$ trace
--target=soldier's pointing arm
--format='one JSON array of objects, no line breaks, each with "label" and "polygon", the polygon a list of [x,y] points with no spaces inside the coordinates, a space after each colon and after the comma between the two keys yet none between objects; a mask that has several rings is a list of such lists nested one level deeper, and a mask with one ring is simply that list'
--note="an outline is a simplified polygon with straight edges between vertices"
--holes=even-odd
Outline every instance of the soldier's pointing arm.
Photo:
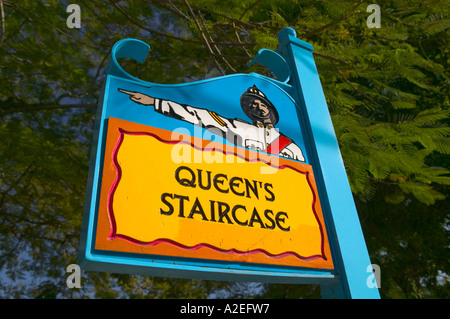
[{"label": "soldier's pointing arm", "polygon": [[156,98],[154,103],[155,109],[158,112],[165,115],[191,123],[195,125],[199,124],[201,120],[198,115],[195,108],[177,103],[172,101],[160,99]]},{"label": "soldier's pointing arm", "polygon": [[229,120],[220,116],[214,112],[199,108],[180,104],[172,101],[152,97],[142,93],[120,89],[117,89],[121,92],[129,95],[131,100],[137,103],[148,106],[153,105],[156,111],[164,115],[191,123],[195,125],[202,126],[210,128],[215,127],[224,132],[226,132],[227,128],[230,124]]},{"label": "soldier's pointing arm", "polygon": [[131,91],[124,90],[119,88],[118,91],[129,95],[130,99],[135,102],[140,104],[147,105],[153,105],[155,100],[154,98],[145,94],[139,92]]},{"label": "soldier's pointing arm", "polygon": [[195,125],[204,127],[209,129],[214,128],[218,129],[223,132],[227,132],[228,128],[232,126],[230,120],[221,116],[214,112],[206,109],[189,106],[176,103],[172,101],[159,99],[155,99],[155,110],[165,115],[185,121],[186,121]]}]

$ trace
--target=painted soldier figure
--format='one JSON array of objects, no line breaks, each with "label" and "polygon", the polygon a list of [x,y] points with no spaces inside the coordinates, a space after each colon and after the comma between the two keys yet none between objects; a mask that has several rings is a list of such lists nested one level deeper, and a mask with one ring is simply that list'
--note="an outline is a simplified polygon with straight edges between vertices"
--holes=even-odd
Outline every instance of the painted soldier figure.
[{"label": "painted soldier figure", "polygon": [[209,110],[180,104],[172,101],[155,98],[142,93],[119,89],[119,91],[129,95],[131,100],[142,105],[153,105],[156,111],[167,116],[185,121],[204,128],[214,133],[222,136],[235,145],[304,162],[305,160],[300,147],[294,143],[291,139],[279,132],[274,126],[278,123],[279,117],[278,112],[274,106],[260,90],[255,85],[246,90],[241,96],[240,101],[241,106],[244,112],[252,121],[252,124],[239,119],[229,119]]}]

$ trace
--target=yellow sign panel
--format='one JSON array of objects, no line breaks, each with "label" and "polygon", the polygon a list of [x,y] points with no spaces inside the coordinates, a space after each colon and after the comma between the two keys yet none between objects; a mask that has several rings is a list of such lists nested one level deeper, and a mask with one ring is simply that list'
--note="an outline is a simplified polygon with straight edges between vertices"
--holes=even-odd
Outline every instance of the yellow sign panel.
[{"label": "yellow sign panel", "polygon": [[96,249],[195,258],[332,269],[333,267],[321,209],[311,166],[278,157],[192,137],[121,120],[109,118],[96,241]]}]

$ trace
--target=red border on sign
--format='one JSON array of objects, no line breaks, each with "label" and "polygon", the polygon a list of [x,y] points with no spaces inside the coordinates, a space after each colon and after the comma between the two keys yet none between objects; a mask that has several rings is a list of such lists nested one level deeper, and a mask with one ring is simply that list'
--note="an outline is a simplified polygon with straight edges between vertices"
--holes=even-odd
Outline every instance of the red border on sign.
[{"label": "red border on sign", "polygon": [[[271,163],[270,154],[259,153],[249,150],[244,150],[249,154],[253,153],[252,156],[243,156],[234,151],[230,152],[221,144],[189,137],[190,142],[186,142],[186,138],[174,141],[171,137],[171,132],[110,117],[108,125],[107,143],[105,150],[105,159],[96,240],[96,249],[126,252],[135,252],[149,254],[158,254],[169,256],[238,261],[263,263],[281,265],[333,269],[330,251],[321,209],[317,194],[314,177],[310,166],[297,162],[280,158],[278,166],[271,165],[279,169],[289,168],[306,176],[308,184],[313,194],[312,208],[321,233],[321,255],[303,256],[291,251],[275,255],[260,248],[248,251],[240,251],[236,249],[224,250],[203,242],[193,246],[186,246],[167,238],[160,238],[150,242],[143,242],[122,234],[118,234],[114,217],[113,204],[113,197],[122,176],[122,170],[117,160],[117,154],[124,139],[124,134],[135,135],[146,135],[154,138],[161,142],[169,144],[185,143],[199,150],[205,151],[220,150],[226,155],[232,154],[250,162],[260,161],[267,164]],[[104,220],[107,215],[109,230],[105,239],[106,230]],[[198,256],[200,251],[204,257]],[[177,251],[176,255],[170,252]],[[215,146],[208,149],[211,144]],[[110,181],[113,174],[114,179]]]}]

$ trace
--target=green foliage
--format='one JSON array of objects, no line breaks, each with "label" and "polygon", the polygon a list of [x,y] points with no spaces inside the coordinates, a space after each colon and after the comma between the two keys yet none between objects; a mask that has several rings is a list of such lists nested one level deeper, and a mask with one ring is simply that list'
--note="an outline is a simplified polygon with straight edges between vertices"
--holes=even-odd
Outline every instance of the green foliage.
[{"label": "green foliage", "polygon": [[272,298],[319,297],[318,286],[270,285],[246,293],[244,286],[204,281],[181,280],[99,273],[83,273],[82,289],[68,289],[65,284],[67,264],[75,263],[79,240],[95,108],[104,76],[103,72],[111,46],[121,38],[132,37],[147,41],[152,47],[148,60],[143,64],[123,60],[126,70],[144,80],[162,83],[179,83],[239,72],[255,72],[270,75],[263,67],[255,65],[248,69],[247,64],[260,48],[276,49],[277,33],[282,27],[291,26],[296,30],[299,38],[313,44],[318,68],[372,260],[382,267],[382,296],[388,298],[448,298],[450,270],[448,248],[449,120],[449,32],[448,0],[381,1],[381,29],[369,29],[366,24],[368,3],[362,1],[268,0],[217,1],[213,0],[127,0],[75,1],[81,8],[81,29],[69,29],[66,25],[68,1],[3,0],[0,30],[0,199],[0,297],[59,298],[197,298],[219,295],[240,297],[257,296]]}]

